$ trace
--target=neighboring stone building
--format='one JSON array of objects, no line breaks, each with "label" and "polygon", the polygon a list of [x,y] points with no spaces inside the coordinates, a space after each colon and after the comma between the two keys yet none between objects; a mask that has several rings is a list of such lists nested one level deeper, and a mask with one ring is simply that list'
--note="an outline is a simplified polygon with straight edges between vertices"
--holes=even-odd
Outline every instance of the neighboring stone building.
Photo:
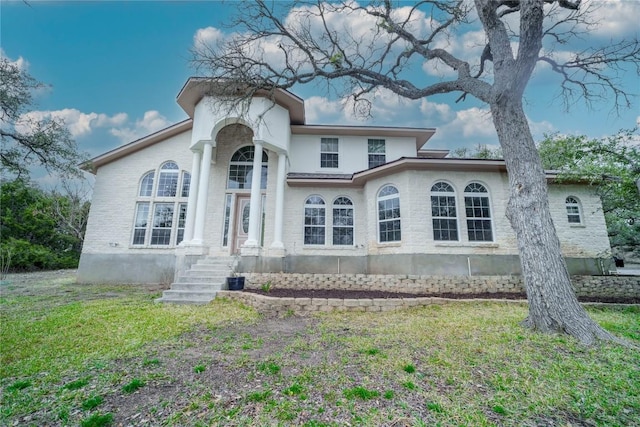
[{"label": "neighboring stone building", "polygon": [[[429,150],[426,146],[436,129],[359,126],[325,126],[305,124],[304,101],[286,91],[277,91],[274,105],[265,97],[255,97],[243,114],[230,113],[228,108],[217,108],[216,99],[206,95],[210,83],[202,79],[189,79],[176,99],[190,119],[96,157],[92,162],[97,177],[77,281],[134,283],[171,282],[178,274],[188,274],[191,264],[233,260],[231,254],[240,254],[238,270],[250,273],[308,273],[450,275],[519,275],[516,239],[504,214],[508,195],[508,178],[503,160],[447,159],[447,150]],[[549,193],[552,215],[571,274],[598,274],[610,269],[602,261],[610,249],[600,200],[586,184],[555,184],[549,174]]]}]

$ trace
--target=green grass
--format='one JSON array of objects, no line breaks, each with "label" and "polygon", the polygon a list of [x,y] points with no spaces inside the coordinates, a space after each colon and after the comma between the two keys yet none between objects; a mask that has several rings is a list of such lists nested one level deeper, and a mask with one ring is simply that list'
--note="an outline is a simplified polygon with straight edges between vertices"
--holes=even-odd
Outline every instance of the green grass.
[{"label": "green grass", "polygon": [[129,394],[134,392],[143,387],[144,387],[145,383],[143,380],[136,378],[122,387],[122,391],[125,393]]},{"label": "green grass", "polygon": [[[29,297],[4,291],[0,302],[2,359],[0,369],[0,425],[12,425],[37,410],[48,415],[40,423],[95,426],[126,423],[118,414],[103,413],[107,405],[153,393],[158,402],[149,411],[160,425],[216,425],[227,426],[278,425],[336,426],[341,425],[490,426],[565,425],[632,426],[640,419],[640,351],[609,344],[588,348],[565,336],[537,334],[524,329],[518,324],[526,315],[526,306],[494,303],[457,303],[395,312],[373,313],[334,312],[306,320],[294,317],[275,322],[281,329],[268,330],[269,319],[230,301],[216,301],[208,306],[190,307],[153,304],[153,295],[133,287],[84,287],[55,283],[56,295],[51,295],[44,285]],[[640,345],[640,308],[588,308],[590,315],[608,330]],[[226,395],[207,382],[210,377],[235,380]],[[171,405],[173,396],[157,396],[165,389],[179,389],[180,406]],[[123,386],[136,382],[137,395],[131,397]],[[206,365],[208,372],[193,382],[194,372]]]}]

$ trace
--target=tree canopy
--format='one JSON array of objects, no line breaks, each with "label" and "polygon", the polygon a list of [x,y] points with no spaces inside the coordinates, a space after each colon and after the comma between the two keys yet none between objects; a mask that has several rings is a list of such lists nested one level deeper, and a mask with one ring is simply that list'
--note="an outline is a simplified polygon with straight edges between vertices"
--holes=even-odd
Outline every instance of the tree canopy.
[{"label": "tree canopy", "polygon": [[54,118],[48,119],[39,119],[30,113],[34,106],[33,93],[46,87],[42,83],[38,82],[17,64],[5,58],[0,58],[0,133],[2,144],[0,159],[4,174],[27,179],[33,167],[45,167],[48,172],[61,176],[78,176],[80,173],[77,167],[85,158],[79,151],[63,121]]},{"label": "tree canopy", "polygon": [[558,170],[560,180],[578,177],[588,180],[602,200],[611,246],[619,252],[630,251],[640,257],[640,189],[637,185],[640,178],[640,136],[637,129],[621,131],[616,135],[599,139],[591,139],[585,136],[571,136],[549,135],[540,143],[539,148],[542,161],[546,169]]}]

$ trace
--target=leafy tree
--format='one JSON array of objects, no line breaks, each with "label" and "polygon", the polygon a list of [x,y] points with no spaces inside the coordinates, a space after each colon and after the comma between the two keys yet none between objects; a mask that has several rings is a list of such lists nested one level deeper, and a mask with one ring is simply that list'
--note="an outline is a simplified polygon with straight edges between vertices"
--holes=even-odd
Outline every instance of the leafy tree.
[{"label": "leafy tree", "polygon": [[0,133],[2,144],[0,152],[0,158],[4,177],[5,173],[16,177],[28,179],[30,168],[38,166],[43,166],[51,173],[63,176],[79,176],[77,165],[84,160],[84,155],[79,153],[76,144],[62,120],[53,118],[40,120],[29,114],[33,107],[33,91],[44,88],[43,84],[38,82],[16,64],[5,58],[0,58]]},{"label": "leafy tree", "polygon": [[549,135],[541,142],[539,148],[541,158],[545,168],[560,171],[559,179],[571,179],[577,176],[590,182],[601,198],[612,248],[622,251],[631,251],[640,256],[640,189],[636,186],[640,178],[640,140],[637,129],[622,131],[613,136],[600,139],[589,139],[585,136],[571,136]]},{"label": "leafy tree", "polygon": [[[19,270],[69,268],[77,267],[82,245],[82,240],[76,233],[70,233],[65,221],[62,221],[58,212],[63,213],[68,217],[68,211],[73,209],[74,200],[58,193],[49,194],[23,180],[2,183],[0,191],[0,234],[2,238],[1,247],[3,254],[11,253],[11,269]],[[88,215],[88,206],[86,202],[82,202],[83,211]]]},{"label": "leafy tree", "polygon": [[[630,106],[630,98],[610,71],[626,62],[640,70],[640,43],[637,39],[614,42],[570,55],[553,55],[552,50],[543,50],[543,38],[551,39],[558,47],[589,29],[589,10],[578,0],[427,0],[396,8],[391,0],[378,1],[362,6],[355,2],[267,2],[259,0],[244,4],[233,25],[234,35],[214,46],[198,46],[194,61],[197,66],[206,69],[215,82],[210,89],[210,95],[232,98],[240,95],[246,101],[256,94],[267,96],[275,91],[314,81],[326,82],[328,88],[348,97],[364,116],[370,113],[372,93],[381,86],[402,97],[416,99],[448,93],[461,93],[460,100],[470,95],[489,105],[509,175],[509,201],[506,213],[517,237],[521,265],[529,303],[529,315],[523,324],[538,331],[567,333],[587,344],[600,340],[619,340],[592,321],[576,299],[550,213],[544,170],[529,128],[522,101],[525,90],[535,68],[542,61],[560,76],[562,93],[568,105],[581,96],[588,101],[610,97],[617,108]],[[458,28],[475,20],[474,10],[482,25],[487,43],[479,62],[480,70],[473,75],[471,64],[446,47],[450,45],[449,35]],[[412,80],[408,69],[421,63],[434,64],[452,71],[453,77],[434,82],[419,78]],[[492,63],[492,73],[484,72],[487,63]],[[356,31],[365,25],[367,32]]]}]

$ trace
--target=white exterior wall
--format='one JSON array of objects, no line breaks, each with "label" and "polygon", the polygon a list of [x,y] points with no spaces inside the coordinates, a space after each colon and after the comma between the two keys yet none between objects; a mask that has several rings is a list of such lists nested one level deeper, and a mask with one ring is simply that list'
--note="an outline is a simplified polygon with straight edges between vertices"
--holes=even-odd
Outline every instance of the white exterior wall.
[{"label": "white exterior wall", "polygon": [[[329,173],[348,174],[368,169],[368,139],[385,139],[386,157],[387,163],[403,157],[416,157],[417,153],[415,139],[406,137],[388,138],[372,136],[338,136],[329,134],[325,135],[297,135],[293,134],[290,151],[291,165],[291,172],[308,173]],[[338,169],[330,168],[321,168],[320,159],[321,138],[339,138],[339,165]]]},{"label": "white exterior wall", "polygon": [[[609,258],[610,246],[601,201],[599,197],[594,193],[594,189],[584,185],[551,185],[549,189],[549,196],[551,213],[561,244],[562,251],[566,256],[575,257],[598,257]],[[572,224],[568,222],[565,200],[569,195],[578,199],[580,205],[582,224]]]},{"label": "white exterior wall", "polygon": [[288,111],[279,105],[273,105],[267,98],[254,98],[251,103],[247,112],[229,112],[228,107],[217,105],[214,97],[203,97],[194,108],[194,122],[191,140],[191,148],[196,147],[200,142],[212,140],[217,132],[227,125],[238,121],[245,124],[254,131],[254,137],[263,141],[276,150],[288,151],[290,142],[290,120]]},{"label": "white exterior wall", "polygon": [[188,131],[136,152],[99,168],[96,177],[90,213],[88,220],[83,249],[83,253],[105,254],[110,253],[174,253],[174,248],[144,248],[131,245],[136,204],[141,179],[149,171],[156,170],[155,182],[158,178],[157,170],[162,163],[171,160],[176,162],[180,170],[190,172],[192,157],[189,147],[191,132]]}]

